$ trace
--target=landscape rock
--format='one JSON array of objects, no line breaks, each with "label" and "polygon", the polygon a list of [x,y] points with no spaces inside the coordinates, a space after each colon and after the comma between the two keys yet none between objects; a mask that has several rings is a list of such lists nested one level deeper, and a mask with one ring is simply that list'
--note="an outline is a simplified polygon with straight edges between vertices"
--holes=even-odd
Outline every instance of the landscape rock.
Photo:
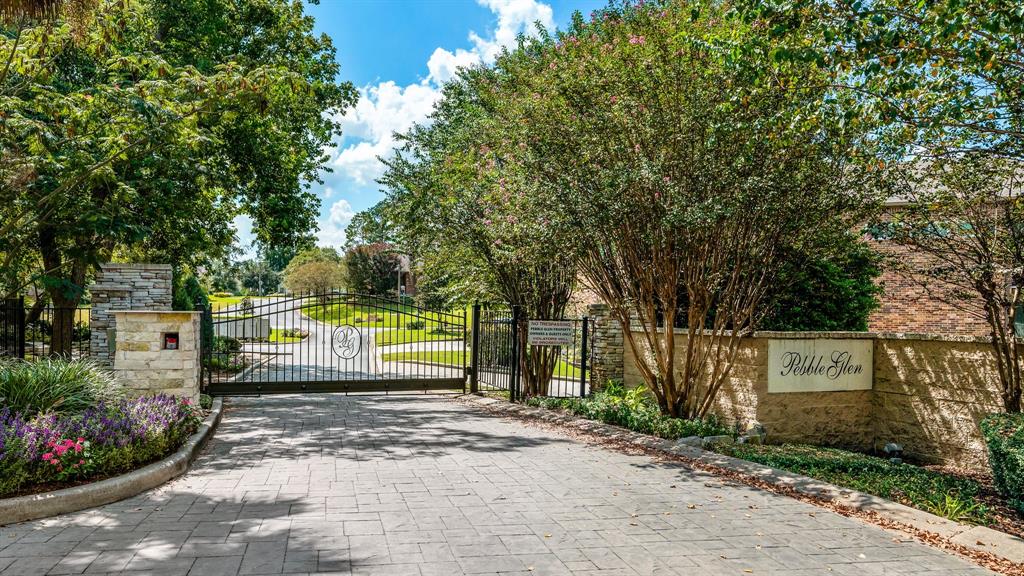
[{"label": "landscape rock", "polygon": [[703,447],[707,448],[719,445],[724,445],[733,444],[735,441],[732,436],[724,435],[719,435],[717,436],[708,436],[703,438]]}]

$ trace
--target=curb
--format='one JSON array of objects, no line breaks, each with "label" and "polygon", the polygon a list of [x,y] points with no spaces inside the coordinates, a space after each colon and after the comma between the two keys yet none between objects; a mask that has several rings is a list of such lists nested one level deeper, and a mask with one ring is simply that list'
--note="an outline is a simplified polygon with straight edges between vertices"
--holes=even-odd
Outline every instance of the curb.
[{"label": "curb", "polygon": [[210,413],[200,425],[199,429],[172,455],[134,471],[96,482],[54,491],[5,499],[0,499],[0,526],[74,512],[107,504],[131,497],[156,487],[186,472],[190,464],[211,436],[219,423],[223,412],[223,399],[214,398]]},{"label": "curb", "polygon": [[512,404],[502,400],[466,394],[465,399],[498,412],[531,417],[555,424],[572,425],[586,432],[634,445],[684,457],[700,463],[737,473],[808,496],[829,501],[841,507],[874,514],[884,519],[944,538],[954,544],[1016,564],[1024,564],[1024,539],[985,527],[960,523],[872,495],[829,484],[812,478],[690,446],[678,445],[673,441],[637,433],[619,427],[577,417],[565,412]]}]

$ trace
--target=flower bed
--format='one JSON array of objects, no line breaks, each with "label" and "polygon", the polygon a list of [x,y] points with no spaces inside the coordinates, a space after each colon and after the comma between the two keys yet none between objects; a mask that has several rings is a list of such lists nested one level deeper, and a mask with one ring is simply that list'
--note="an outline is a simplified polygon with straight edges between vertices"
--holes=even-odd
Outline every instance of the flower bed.
[{"label": "flower bed", "polygon": [[162,458],[180,447],[197,429],[201,421],[201,412],[193,402],[176,397],[158,396],[102,402],[79,413],[58,414],[50,412],[27,418],[9,408],[0,409],[0,497],[5,497],[54,489],[124,473]]}]

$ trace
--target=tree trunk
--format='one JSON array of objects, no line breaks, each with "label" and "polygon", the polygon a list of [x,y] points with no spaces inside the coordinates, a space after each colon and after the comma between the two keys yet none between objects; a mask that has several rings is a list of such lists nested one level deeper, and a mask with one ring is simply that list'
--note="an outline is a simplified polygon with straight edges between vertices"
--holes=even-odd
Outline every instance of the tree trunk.
[{"label": "tree trunk", "polygon": [[76,311],[81,298],[85,278],[86,264],[79,260],[64,262],[57,240],[56,231],[50,227],[43,225],[38,232],[40,250],[45,270],[51,271],[55,281],[47,282],[46,289],[53,306],[53,313],[51,319],[51,328],[49,355],[70,357],[73,349],[73,339]]}]

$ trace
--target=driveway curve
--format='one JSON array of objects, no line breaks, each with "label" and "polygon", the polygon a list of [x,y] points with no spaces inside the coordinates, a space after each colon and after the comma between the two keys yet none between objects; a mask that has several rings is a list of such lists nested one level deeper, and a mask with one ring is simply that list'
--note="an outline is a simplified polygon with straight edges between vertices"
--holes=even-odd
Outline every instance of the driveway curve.
[{"label": "driveway curve", "polygon": [[186,476],[136,498],[76,514],[0,528],[0,569],[2,574],[268,574],[328,572],[345,574],[434,575],[487,574],[560,575],[935,574],[989,574],[986,570],[938,550],[807,504],[746,486],[729,484],[710,474],[640,456],[627,455],[479,412],[470,406],[439,396],[364,396],[312,395],[230,399],[217,435]]}]

